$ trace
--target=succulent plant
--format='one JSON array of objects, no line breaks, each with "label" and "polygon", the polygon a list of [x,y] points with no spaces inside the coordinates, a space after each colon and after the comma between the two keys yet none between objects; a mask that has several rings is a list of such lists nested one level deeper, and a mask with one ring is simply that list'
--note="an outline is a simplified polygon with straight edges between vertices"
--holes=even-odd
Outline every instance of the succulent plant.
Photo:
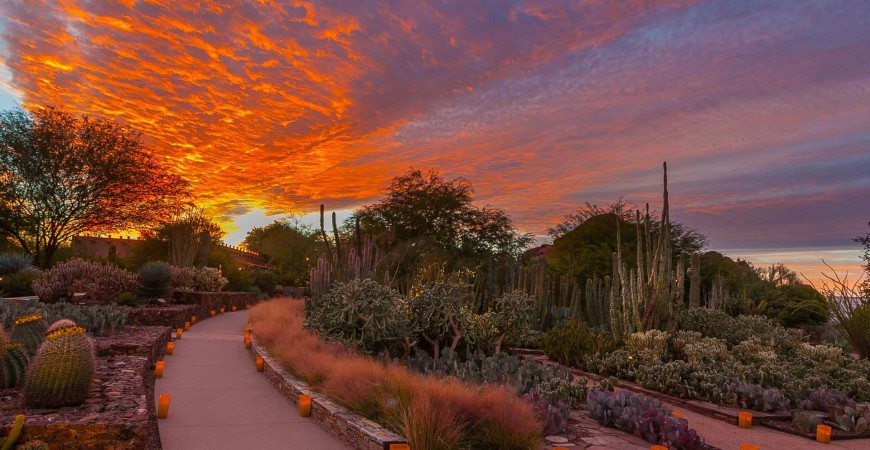
[{"label": "succulent plant", "polygon": [[20,343],[9,343],[5,349],[5,354],[0,363],[0,388],[9,388],[17,386],[23,381],[29,360],[28,354],[22,347]]},{"label": "succulent plant", "polygon": [[49,450],[48,444],[43,441],[39,440],[32,440],[27,442],[16,447],[16,450]]},{"label": "succulent plant", "polygon": [[800,430],[807,433],[811,433],[815,432],[817,426],[823,423],[823,416],[819,413],[808,411],[797,411],[793,414],[792,423],[793,425]]},{"label": "succulent plant", "polygon": [[832,366],[839,366],[843,364],[845,357],[841,348],[824,345],[812,345],[804,342],[799,348],[801,352],[810,359],[820,364]]},{"label": "succulent plant", "polygon": [[10,337],[11,341],[20,343],[28,355],[34,355],[42,342],[48,326],[41,314],[28,314],[15,320]]},{"label": "succulent plant", "polygon": [[95,366],[93,343],[87,335],[86,330],[73,324],[73,326],[58,327],[47,335],[30,367],[27,372],[24,390],[26,404],[31,407],[54,408],[81,404],[87,397]]},{"label": "succulent plant", "polygon": [[33,283],[33,289],[37,296],[46,303],[54,303],[65,298],[70,300],[75,292],[85,292],[85,300],[93,303],[106,304],[115,301],[121,293],[135,290],[138,285],[138,277],[134,274],[111,264],[103,264],[76,258],[61,263],[44,273],[42,278]]},{"label": "succulent plant", "polygon": [[538,385],[537,389],[542,397],[552,404],[556,404],[560,402],[567,404],[571,408],[577,407],[586,398],[588,381],[585,377],[581,377],[577,380],[573,381],[563,378],[553,378],[544,381]]},{"label": "succulent plant", "polygon": [[0,254],[0,276],[10,275],[25,271],[36,271],[38,270],[33,263],[34,261],[32,256],[28,254],[7,252]]},{"label": "succulent plant", "polygon": [[653,329],[648,331],[632,333],[625,340],[626,348],[632,353],[648,355],[660,359],[664,354],[670,337],[670,333],[663,331]]},{"label": "succulent plant", "polygon": [[151,299],[167,296],[170,291],[173,278],[173,273],[171,267],[168,263],[161,261],[149,262],[140,267],[138,271],[140,290],[144,297]]},{"label": "succulent plant", "polygon": [[832,419],[840,429],[850,432],[859,433],[863,433],[870,429],[870,411],[866,410],[860,411],[855,408],[847,406],[840,410],[834,411]]},{"label": "succulent plant", "polygon": [[834,408],[856,407],[856,402],[848,397],[843,391],[821,387],[812,390],[806,397],[801,406],[806,410],[821,411],[828,411]]},{"label": "succulent plant", "polygon": [[787,409],[788,401],[778,389],[774,388],[764,388],[758,385],[740,381],[731,383],[730,390],[736,396],[737,402],[741,407],[758,411],[768,412],[773,411],[781,411]]}]

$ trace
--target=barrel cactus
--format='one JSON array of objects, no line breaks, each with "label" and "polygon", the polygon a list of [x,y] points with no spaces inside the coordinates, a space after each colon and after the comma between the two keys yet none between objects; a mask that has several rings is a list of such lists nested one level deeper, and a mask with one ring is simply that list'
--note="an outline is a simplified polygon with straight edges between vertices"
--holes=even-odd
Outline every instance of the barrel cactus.
[{"label": "barrel cactus", "polygon": [[38,314],[30,314],[20,317],[15,320],[10,337],[11,341],[20,343],[29,355],[34,355],[42,342],[48,327],[42,316]]},{"label": "barrel cactus", "polygon": [[0,388],[8,388],[17,386],[23,381],[29,359],[28,355],[19,343],[12,343],[7,345],[5,355],[0,362]]},{"label": "barrel cactus", "polygon": [[26,375],[24,393],[27,406],[42,408],[54,408],[81,404],[87,397],[94,370],[94,347],[84,328],[69,323],[64,326],[55,328],[52,332],[48,333]]},{"label": "barrel cactus", "polygon": [[46,330],[45,334],[50,334],[54,332],[64,328],[68,328],[78,326],[74,321],[67,319],[60,319],[55,322]]}]

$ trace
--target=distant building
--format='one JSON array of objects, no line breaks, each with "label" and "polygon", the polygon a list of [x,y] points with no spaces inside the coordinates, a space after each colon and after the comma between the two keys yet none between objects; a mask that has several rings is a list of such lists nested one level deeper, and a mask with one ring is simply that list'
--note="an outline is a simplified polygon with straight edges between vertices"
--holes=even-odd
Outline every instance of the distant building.
[{"label": "distant building", "polygon": [[[75,236],[72,240],[72,250],[77,254],[92,258],[108,258],[112,256],[121,259],[125,259],[130,255],[133,246],[142,240],[137,238],[119,237]],[[230,256],[241,266],[249,268],[267,268],[267,260],[258,253],[221,243],[227,250]]]},{"label": "distant building", "polygon": [[543,245],[527,250],[523,255],[523,259],[531,258],[546,257],[548,256],[552,249],[552,244],[543,244]]}]

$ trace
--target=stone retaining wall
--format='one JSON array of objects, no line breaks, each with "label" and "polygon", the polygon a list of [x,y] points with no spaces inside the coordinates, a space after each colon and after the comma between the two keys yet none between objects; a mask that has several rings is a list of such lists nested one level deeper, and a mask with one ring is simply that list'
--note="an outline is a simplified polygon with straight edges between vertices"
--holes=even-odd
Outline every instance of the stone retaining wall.
[{"label": "stone retaining wall", "polygon": [[388,430],[382,426],[350,411],[346,408],[333,402],[328,396],[314,391],[305,383],[297,379],[283,369],[280,363],[269,354],[253,337],[253,344],[249,354],[254,362],[257,356],[263,356],[265,363],[265,375],[271,384],[285,397],[298,406],[298,395],[305,394],[312,397],[311,417],[320,426],[353,448],[359,450],[388,450],[391,443],[407,443],[402,437]]},{"label": "stone retaining wall", "polygon": [[184,323],[189,320],[190,316],[196,316],[198,321],[209,318],[211,310],[219,311],[221,307],[225,307],[227,311],[231,311],[233,306],[240,310],[244,309],[249,305],[255,305],[258,301],[256,294],[245,292],[176,292],[175,297],[175,303],[162,306],[147,306],[130,309],[127,321],[128,325],[153,326],[168,326],[174,329],[182,327]]}]

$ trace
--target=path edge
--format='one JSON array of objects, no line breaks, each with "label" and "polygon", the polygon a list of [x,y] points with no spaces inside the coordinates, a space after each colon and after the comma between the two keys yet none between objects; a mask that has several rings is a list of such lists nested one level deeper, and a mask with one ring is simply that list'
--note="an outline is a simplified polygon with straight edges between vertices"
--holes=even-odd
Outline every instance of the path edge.
[{"label": "path edge", "polygon": [[327,395],[312,390],[309,385],[288,373],[276,359],[272,357],[256,338],[252,336],[252,345],[248,351],[252,361],[256,361],[256,356],[262,356],[264,361],[264,374],[269,382],[286,398],[298,407],[298,399],[301,394],[308,395],[312,398],[311,417],[322,428],[356,450],[389,450],[391,444],[403,444],[408,443],[404,438],[380,425],[353,412],[331,400]]}]

